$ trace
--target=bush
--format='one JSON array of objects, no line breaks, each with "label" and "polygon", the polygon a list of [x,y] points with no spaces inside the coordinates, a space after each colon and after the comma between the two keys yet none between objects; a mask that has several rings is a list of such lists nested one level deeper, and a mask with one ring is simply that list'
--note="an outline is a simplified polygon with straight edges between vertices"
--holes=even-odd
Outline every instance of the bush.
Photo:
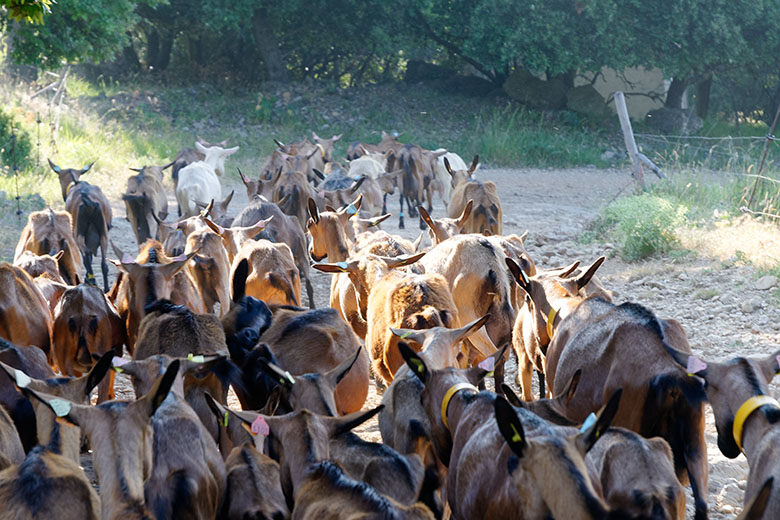
[{"label": "bush", "polygon": [[683,222],[687,209],[662,198],[648,194],[617,199],[601,211],[595,226],[598,234],[615,241],[619,244],[622,258],[628,261],[638,260],[655,254],[668,252],[680,242],[675,231]]},{"label": "bush", "polygon": [[[13,117],[0,108],[0,166],[8,166],[8,172],[13,165],[14,153],[16,157],[17,165],[20,169],[30,166],[30,157],[32,150],[32,145],[28,135],[20,129],[18,124],[15,124]],[[15,130],[16,137],[16,149],[14,150],[11,144],[11,137]]]}]

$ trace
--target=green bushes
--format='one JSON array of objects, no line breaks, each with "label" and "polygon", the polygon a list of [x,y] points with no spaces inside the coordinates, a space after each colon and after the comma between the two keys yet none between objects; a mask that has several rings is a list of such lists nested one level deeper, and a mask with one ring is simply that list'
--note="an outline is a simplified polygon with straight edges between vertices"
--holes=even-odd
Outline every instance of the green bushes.
[{"label": "green bushes", "polygon": [[[0,166],[7,166],[9,171],[13,164],[15,154],[17,166],[21,169],[30,165],[30,155],[32,151],[32,145],[27,134],[19,129],[19,125],[15,123],[12,115],[7,113],[0,107]],[[16,136],[16,145],[14,150],[11,137],[14,132]]]},{"label": "green bushes", "polygon": [[687,209],[662,198],[649,194],[618,199],[603,209],[594,225],[594,231],[604,239],[613,240],[619,244],[622,258],[629,261],[644,258],[655,254],[668,252],[680,242],[676,234],[676,228],[683,223]]}]

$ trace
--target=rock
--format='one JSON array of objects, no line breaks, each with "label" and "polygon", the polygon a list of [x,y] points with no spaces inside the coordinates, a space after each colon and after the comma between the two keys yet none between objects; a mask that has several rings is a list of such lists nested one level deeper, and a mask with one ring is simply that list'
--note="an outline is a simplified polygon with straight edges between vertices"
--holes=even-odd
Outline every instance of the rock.
[{"label": "rock", "polygon": [[567,100],[566,105],[568,109],[586,116],[593,119],[602,119],[611,116],[604,99],[592,85],[587,84],[573,88],[567,94]]},{"label": "rock", "polygon": [[562,109],[567,105],[566,88],[562,80],[556,79],[544,81],[523,70],[516,70],[508,77],[503,86],[504,90],[509,97],[532,108],[557,110]]},{"label": "rock", "polygon": [[602,161],[606,162],[610,162],[614,160],[618,155],[617,153],[611,150],[606,150],[606,151],[602,153],[601,157],[600,157]]},{"label": "rock", "polygon": [[678,109],[664,107],[647,112],[646,121],[650,128],[663,134],[671,135],[675,135],[679,134],[686,135],[695,133],[703,127],[703,121],[691,109]]},{"label": "rock", "polygon": [[743,313],[752,313],[761,308],[762,304],[762,299],[754,297],[742,302],[740,307]]},{"label": "rock", "polygon": [[754,285],[755,289],[760,290],[767,290],[774,287],[778,284],[778,278],[772,275],[767,275],[760,278],[756,281]]}]

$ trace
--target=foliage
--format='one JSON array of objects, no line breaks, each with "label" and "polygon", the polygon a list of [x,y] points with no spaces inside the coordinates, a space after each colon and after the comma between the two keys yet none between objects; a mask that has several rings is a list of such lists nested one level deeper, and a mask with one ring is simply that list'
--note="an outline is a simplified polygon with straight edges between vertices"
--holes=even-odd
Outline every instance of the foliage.
[{"label": "foliage", "polygon": [[618,199],[604,208],[594,226],[599,234],[617,241],[620,247],[621,255],[626,261],[633,261],[669,251],[679,243],[675,229],[683,223],[687,209],[650,193]]},{"label": "foliage", "polygon": [[39,24],[43,22],[44,14],[49,14],[51,11],[51,6],[54,0],[0,0],[0,6],[4,6],[8,11],[11,18],[18,21],[24,21],[30,23],[35,23]]},{"label": "foliage", "polygon": [[[15,121],[12,115],[0,108],[0,166],[5,165],[9,170],[13,165],[15,159],[17,167],[24,168],[29,165],[32,146],[29,137],[26,132],[20,129],[19,125]],[[15,145],[12,140],[12,134],[16,135]]]}]

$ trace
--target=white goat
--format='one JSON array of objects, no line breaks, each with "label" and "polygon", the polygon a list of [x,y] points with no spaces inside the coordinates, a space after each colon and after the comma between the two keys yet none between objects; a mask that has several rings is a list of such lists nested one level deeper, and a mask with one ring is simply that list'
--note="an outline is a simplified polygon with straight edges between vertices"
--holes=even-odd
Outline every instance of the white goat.
[{"label": "white goat", "polygon": [[225,158],[239,150],[238,146],[226,149],[218,146],[206,147],[196,142],[196,148],[205,155],[204,159],[190,164],[180,170],[178,182],[176,189],[176,198],[184,218],[199,214],[198,201],[221,200],[221,188],[219,177],[223,175]]},{"label": "white goat", "polygon": [[[443,200],[446,208],[448,206],[451,196],[451,177],[444,164],[444,159],[447,159],[453,171],[468,170],[469,167],[460,156],[453,152],[448,152],[443,155],[438,157],[435,170],[436,176],[443,185]],[[434,151],[435,154],[446,150],[441,148]]]}]

